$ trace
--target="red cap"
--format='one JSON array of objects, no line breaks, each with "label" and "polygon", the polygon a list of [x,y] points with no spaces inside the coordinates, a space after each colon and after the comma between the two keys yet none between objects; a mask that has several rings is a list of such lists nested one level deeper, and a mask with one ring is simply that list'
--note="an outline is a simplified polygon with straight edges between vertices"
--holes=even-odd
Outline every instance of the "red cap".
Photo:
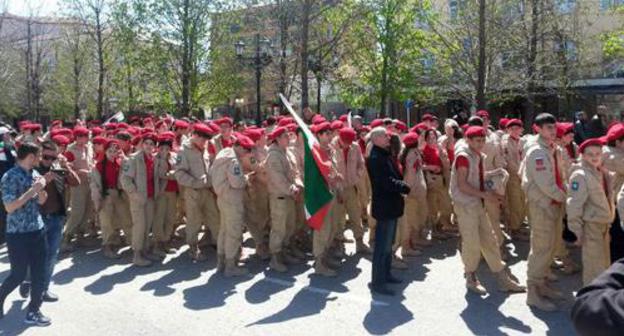
[{"label": "red cap", "polygon": [[315,114],[312,118],[312,124],[316,125],[326,121],[326,118],[319,114]]},{"label": "red cap", "polygon": [[158,135],[157,140],[159,143],[162,142],[167,142],[174,141],[175,139],[175,133],[170,131],[166,131],[168,132],[164,132]]},{"label": "red cap", "polygon": [[42,125],[37,123],[29,123],[22,126],[23,131],[24,130],[29,130],[34,132],[35,131],[41,131],[42,127]]},{"label": "red cap", "polygon": [[117,123],[111,122],[112,123],[108,123],[104,125],[104,128],[107,130],[112,130],[117,129],[118,126]]},{"label": "red cap", "polygon": [[91,132],[93,136],[97,136],[103,133],[105,131],[100,127],[93,127],[91,130]]},{"label": "red cap", "polygon": [[151,117],[147,117],[143,119],[143,123],[144,125],[147,124],[153,123],[153,119]]},{"label": "red cap", "polygon": [[373,128],[381,126],[384,124],[383,119],[375,119],[370,123],[370,127]]},{"label": "red cap", "polygon": [[573,132],[574,130],[574,124],[569,122],[561,122],[556,124],[557,135],[556,133],[557,138],[561,138],[567,134]]},{"label": "red cap", "polygon": [[293,132],[294,133],[298,131],[299,127],[297,124],[293,123],[290,124],[286,126],[286,127],[289,132]]},{"label": "red cap", "polygon": [[406,146],[410,146],[414,145],[418,143],[419,136],[417,133],[413,132],[408,132],[403,138],[403,142]]},{"label": "red cap", "polygon": [[149,133],[145,133],[141,136],[143,141],[147,140],[151,140],[155,143],[157,142],[158,138],[156,134],[152,132],[147,132]]},{"label": "red cap", "polygon": [[343,128],[344,125],[342,121],[338,120],[334,120],[330,125],[331,130],[338,130],[342,128]]},{"label": "red cap", "polygon": [[65,146],[71,143],[70,139],[63,135],[56,135],[52,137],[52,141],[56,143],[57,145],[64,146]]},{"label": "red cap", "polygon": [[485,118],[489,119],[490,117],[489,112],[486,110],[480,110],[476,112],[476,116],[480,117],[481,118]]},{"label": "red cap", "polygon": [[184,129],[185,128],[189,128],[189,123],[183,120],[176,120],[174,123],[174,127],[176,128],[180,128]]},{"label": "red cap", "polygon": [[165,121],[163,120],[159,120],[155,123],[155,127],[158,128],[159,128],[165,124]]},{"label": "red cap", "polygon": [[263,129],[255,128],[248,128],[243,131],[243,134],[251,139],[255,142],[256,142],[261,138],[264,133],[264,131]]},{"label": "red cap", "polygon": [[51,126],[62,126],[62,122],[63,124],[62,120],[54,120],[53,122],[52,120]]},{"label": "red cap", "polygon": [[408,130],[408,129],[407,125],[403,122],[399,120],[398,119],[395,123],[395,128],[401,132],[407,132]]},{"label": "red cap", "polygon": [[410,132],[415,133],[420,133],[428,130],[430,127],[423,122],[421,122],[410,129]]},{"label": "red cap", "polygon": [[246,136],[242,134],[238,133],[236,136],[236,144],[237,144],[245,149],[250,150],[254,148],[255,144],[253,140]]},{"label": "red cap", "polygon": [[611,142],[620,139],[624,136],[624,124],[620,123],[618,123],[610,128],[607,133],[606,136],[607,141]]},{"label": "red cap", "polygon": [[499,129],[503,130],[507,128],[509,124],[510,119],[506,118],[501,118],[499,121]]},{"label": "red cap", "polygon": [[579,151],[580,153],[584,153],[584,152],[587,147],[598,146],[600,147],[604,145],[604,143],[603,139],[599,138],[592,138],[584,141],[579,147]]},{"label": "red cap", "polygon": [[485,137],[486,135],[486,131],[484,127],[480,126],[469,126],[465,132],[465,136],[468,138],[479,137]]},{"label": "red cap", "polygon": [[328,122],[325,122],[315,125],[312,126],[311,131],[315,134],[317,134],[323,131],[327,131],[331,130],[331,124]]},{"label": "red cap", "polygon": [[213,136],[215,133],[213,129],[209,126],[203,123],[197,123],[193,125],[193,131],[209,137]]},{"label": "red cap", "polygon": [[127,123],[123,122],[119,122],[117,125],[117,128],[120,129],[125,129],[129,128],[129,125]]},{"label": "red cap", "polygon": [[73,130],[73,135],[74,137],[87,136],[89,135],[89,131],[87,128],[80,126],[76,126]]},{"label": "red cap", "polygon": [[432,121],[434,116],[429,113],[425,113],[422,117],[422,121]]},{"label": "red cap", "polygon": [[109,140],[102,136],[97,136],[92,139],[92,142],[95,146],[95,144],[99,144],[106,145],[108,141]]},{"label": "red cap", "polygon": [[284,127],[277,127],[268,136],[269,140],[274,140],[279,137],[286,132],[287,132],[287,129]]},{"label": "red cap", "polygon": [[220,126],[224,125],[225,124],[231,126],[229,127],[233,126],[233,121],[231,118],[227,117],[223,117],[223,118],[218,119],[214,121],[214,123]]},{"label": "red cap", "polygon": [[356,138],[357,136],[355,130],[349,127],[346,127],[339,130],[339,136],[342,142],[348,144],[352,143]]},{"label": "red cap", "polygon": [[129,126],[126,130],[126,132],[133,136],[140,134],[141,130],[138,128],[133,126]]},{"label": "red cap", "polygon": [[506,124],[505,128],[508,128],[514,126],[518,126],[522,127],[523,125],[522,121],[519,119],[510,119]]},{"label": "red cap", "polygon": [[339,120],[343,122],[343,123],[347,123],[348,121],[348,115],[346,114],[341,115],[338,119]]},{"label": "red cap", "polygon": [[279,127],[286,126],[295,122],[293,118],[289,117],[284,117],[279,120],[278,125]]}]

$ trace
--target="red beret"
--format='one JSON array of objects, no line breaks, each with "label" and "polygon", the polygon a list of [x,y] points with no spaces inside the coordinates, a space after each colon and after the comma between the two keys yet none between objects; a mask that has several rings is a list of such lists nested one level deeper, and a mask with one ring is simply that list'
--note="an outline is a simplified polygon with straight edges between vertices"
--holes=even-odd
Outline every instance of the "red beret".
[{"label": "red beret", "polygon": [[131,145],[136,146],[137,146],[142,139],[142,136],[138,135],[133,137],[132,136],[131,142],[130,140],[131,144]]},{"label": "red beret", "polygon": [[395,125],[396,129],[402,132],[406,132],[408,129],[407,125],[403,122],[399,120],[398,119],[395,123]]},{"label": "red beret", "polygon": [[340,139],[345,143],[351,143],[355,140],[357,136],[356,131],[349,127],[345,127],[345,128],[340,129],[339,134]]},{"label": "red beret", "polygon": [[97,136],[92,139],[92,142],[95,146],[95,144],[99,144],[106,145],[108,141],[109,140],[102,136]]},{"label": "red beret", "polygon": [[341,115],[338,119],[339,120],[343,122],[343,123],[347,123],[348,121],[348,115],[346,114]]},{"label": "red beret", "polygon": [[432,121],[433,119],[433,115],[429,114],[431,113],[426,113],[421,117],[422,121]]},{"label": "red beret", "polygon": [[270,134],[268,138],[271,140],[274,140],[286,132],[288,130],[284,127],[276,127]]},{"label": "red beret", "polygon": [[384,125],[383,124],[383,120],[381,119],[375,119],[370,123],[370,127],[373,128],[380,126]]},{"label": "red beret", "polygon": [[414,145],[418,143],[419,136],[417,133],[413,132],[408,132],[403,138],[403,142],[406,146],[410,146]]},{"label": "red beret", "polygon": [[165,121],[164,120],[160,120],[156,122],[155,125],[156,128],[159,128],[165,124]]},{"label": "red beret", "polygon": [[499,121],[499,129],[504,129],[508,127],[508,122],[509,124],[510,119],[506,118],[501,118]]},{"label": "red beret", "polygon": [[162,142],[170,142],[174,141],[175,137],[175,133],[168,131],[166,132],[164,132],[158,135],[157,140],[159,143]]},{"label": "red beret", "polygon": [[312,120],[311,120],[313,124],[319,124],[326,121],[326,118],[319,114],[315,114],[312,118]]},{"label": "red beret", "polygon": [[174,123],[174,127],[177,128],[183,128],[181,129],[188,128],[190,126],[189,123],[183,120],[176,120]]},{"label": "red beret", "polygon": [[264,131],[263,129],[255,128],[249,128],[245,130],[244,129],[243,134],[251,139],[256,142],[261,138],[264,133]]},{"label": "red beret", "polygon": [[143,119],[143,123],[144,125],[148,123],[153,123],[153,119],[151,117],[147,117]]},{"label": "red beret", "polygon": [[465,136],[468,138],[479,137],[485,137],[486,135],[486,131],[484,127],[480,126],[469,126],[465,132]]},{"label": "red beret", "polygon": [[507,128],[514,126],[518,126],[522,127],[523,125],[522,121],[519,119],[511,119],[507,122],[506,127]]},{"label": "red beret", "polygon": [[620,123],[618,123],[610,128],[607,133],[606,136],[607,141],[611,142],[620,139],[624,136],[624,124]]},{"label": "red beret", "polygon": [[294,133],[298,131],[299,127],[296,123],[292,123],[290,124],[286,126],[285,126],[289,132],[293,132]]},{"label": "red beret", "polygon": [[417,133],[421,133],[431,128],[423,122],[421,122],[410,129],[410,132]]},{"label": "red beret", "polygon": [[331,130],[331,124],[328,122],[324,122],[313,126],[312,127],[311,129],[314,134],[317,134],[323,131],[327,131]]},{"label": "red beret", "polygon": [[209,126],[203,123],[195,123],[193,126],[193,131],[201,134],[207,136],[212,136],[215,134],[214,129]]},{"label": "red beret", "polygon": [[150,133],[154,133],[154,130],[153,129],[148,127],[149,128],[144,128],[140,129],[140,133],[143,134]]},{"label": "red beret", "polygon": [[220,126],[226,124],[230,126],[234,125],[233,124],[233,120],[231,118],[227,117],[223,117],[223,118],[218,119],[214,121],[214,123]]},{"label": "red beret", "polygon": [[52,141],[54,142],[58,145],[65,146],[71,143],[70,139],[63,135],[56,135],[52,137]]},{"label": "red beret", "polygon": [[117,128],[117,123],[110,122],[112,123],[108,123],[104,125],[105,129],[110,130],[118,129]]},{"label": "red beret", "polygon": [[278,123],[278,126],[286,126],[290,124],[294,123],[294,119],[290,117],[284,117],[280,119]]},{"label": "red beret", "polygon": [[555,135],[559,138],[561,138],[567,134],[573,132],[574,130],[574,124],[569,122],[563,122],[559,123],[560,122],[556,123],[556,128],[557,134]]},{"label": "red beret", "polygon": [[237,144],[242,147],[249,150],[253,149],[255,146],[255,144],[253,140],[248,137],[240,133],[236,135],[236,144]]},{"label": "red beret", "polygon": [[367,125],[363,125],[360,129],[359,131],[363,133],[367,133],[370,132],[371,128],[371,127]]},{"label": "red beret", "polygon": [[126,132],[133,136],[140,134],[141,130],[141,129],[138,128],[133,126],[129,126],[126,130]]},{"label": "red beret", "polygon": [[486,110],[480,110],[476,112],[476,116],[480,117],[481,118],[490,118],[489,112]]},{"label": "red beret", "polygon": [[96,136],[101,134],[105,131],[100,127],[93,127],[91,130],[93,136]]},{"label": "red beret", "polygon": [[142,140],[151,140],[155,143],[157,142],[158,138],[158,136],[153,132],[149,132],[147,133],[143,133],[141,137],[142,137]]},{"label": "red beret", "polygon": [[117,124],[117,128],[120,129],[126,129],[130,126],[126,123],[124,122],[120,122]]},{"label": "red beret", "polygon": [[41,131],[42,129],[42,125],[38,123],[32,123],[24,126],[24,129],[28,130],[28,129],[34,132],[35,131]]},{"label": "red beret", "polygon": [[89,135],[89,131],[87,128],[80,126],[76,126],[75,128],[74,126],[73,133],[74,137],[87,136]]},{"label": "red beret", "polygon": [[62,126],[63,123],[62,120],[54,120],[53,122],[52,120],[51,126]]},{"label": "red beret", "polygon": [[596,146],[600,147],[604,145],[604,143],[603,139],[599,138],[592,138],[584,141],[579,147],[579,151],[580,153],[584,153],[585,149],[588,147]]},{"label": "red beret", "polygon": [[343,128],[344,125],[342,121],[338,120],[334,120],[330,125],[331,130],[339,130],[339,129]]}]

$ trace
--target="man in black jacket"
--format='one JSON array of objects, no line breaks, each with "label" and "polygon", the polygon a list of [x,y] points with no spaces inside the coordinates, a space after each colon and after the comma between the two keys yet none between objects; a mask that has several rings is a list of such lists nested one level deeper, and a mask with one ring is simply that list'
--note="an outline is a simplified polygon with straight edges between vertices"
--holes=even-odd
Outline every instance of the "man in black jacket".
[{"label": "man in black jacket", "polygon": [[576,330],[579,335],[622,335],[624,328],[624,258],[617,261],[609,268],[594,280],[587,286],[583,288],[577,293],[577,297],[571,313],[572,320]]},{"label": "man in black jacket", "polygon": [[404,207],[404,202],[402,194],[408,194],[410,190],[406,183],[402,181],[402,177],[397,166],[397,162],[391,155],[389,150],[390,138],[385,128],[377,127],[370,132],[370,140],[373,145],[367,163],[367,168],[372,188],[372,215],[377,221],[375,233],[375,241],[372,266],[372,281],[369,286],[374,293],[393,296],[394,292],[386,287],[386,283],[400,283],[400,280],[392,276],[390,272],[392,259],[392,246],[396,231],[398,218],[403,215]]}]

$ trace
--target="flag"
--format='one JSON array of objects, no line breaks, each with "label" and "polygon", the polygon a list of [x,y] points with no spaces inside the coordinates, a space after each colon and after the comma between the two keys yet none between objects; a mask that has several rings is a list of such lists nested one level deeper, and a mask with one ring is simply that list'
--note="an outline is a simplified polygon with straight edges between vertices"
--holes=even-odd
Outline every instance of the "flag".
[{"label": "flag", "polygon": [[104,125],[109,124],[107,123],[113,122],[113,119],[116,122],[121,122],[125,120],[125,116],[123,112],[119,111],[105,121],[103,124]]},{"label": "flag", "polygon": [[351,110],[348,114],[347,120],[348,122],[348,126],[349,128],[353,128],[352,125],[352,113]]},{"label": "flag", "polygon": [[303,121],[299,115],[297,115],[288,101],[281,93],[280,98],[287,109],[302,131],[304,138],[304,203],[306,219],[307,224],[315,230],[320,230],[327,215],[333,198],[334,197],[329,188],[327,182],[331,167],[331,163],[328,157],[327,159],[320,150],[320,144],[314,135]]}]

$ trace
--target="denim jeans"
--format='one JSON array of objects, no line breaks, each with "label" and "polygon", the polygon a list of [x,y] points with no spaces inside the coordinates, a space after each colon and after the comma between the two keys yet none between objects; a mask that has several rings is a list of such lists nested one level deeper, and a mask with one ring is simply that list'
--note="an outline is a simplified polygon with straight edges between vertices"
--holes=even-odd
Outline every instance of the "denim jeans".
[{"label": "denim jeans", "polygon": [[38,231],[25,233],[6,233],[6,239],[10,264],[10,274],[4,281],[0,287],[0,303],[3,303],[7,296],[25,279],[28,269],[30,269],[32,282],[30,297],[31,299],[28,308],[29,312],[38,311],[41,305],[46,267],[47,253],[47,237],[44,229]]},{"label": "denim jeans", "polygon": [[375,231],[375,242],[373,254],[372,269],[372,284],[378,286],[384,285],[385,284],[390,273],[392,261],[392,247],[395,237],[398,219],[389,219],[377,220],[377,225]]},{"label": "denim jeans", "polygon": [[46,268],[44,282],[44,291],[48,291],[53,271],[58,259],[58,255],[63,235],[63,229],[65,221],[65,215],[42,215],[45,226],[46,233],[48,244],[48,253],[46,263]]}]

